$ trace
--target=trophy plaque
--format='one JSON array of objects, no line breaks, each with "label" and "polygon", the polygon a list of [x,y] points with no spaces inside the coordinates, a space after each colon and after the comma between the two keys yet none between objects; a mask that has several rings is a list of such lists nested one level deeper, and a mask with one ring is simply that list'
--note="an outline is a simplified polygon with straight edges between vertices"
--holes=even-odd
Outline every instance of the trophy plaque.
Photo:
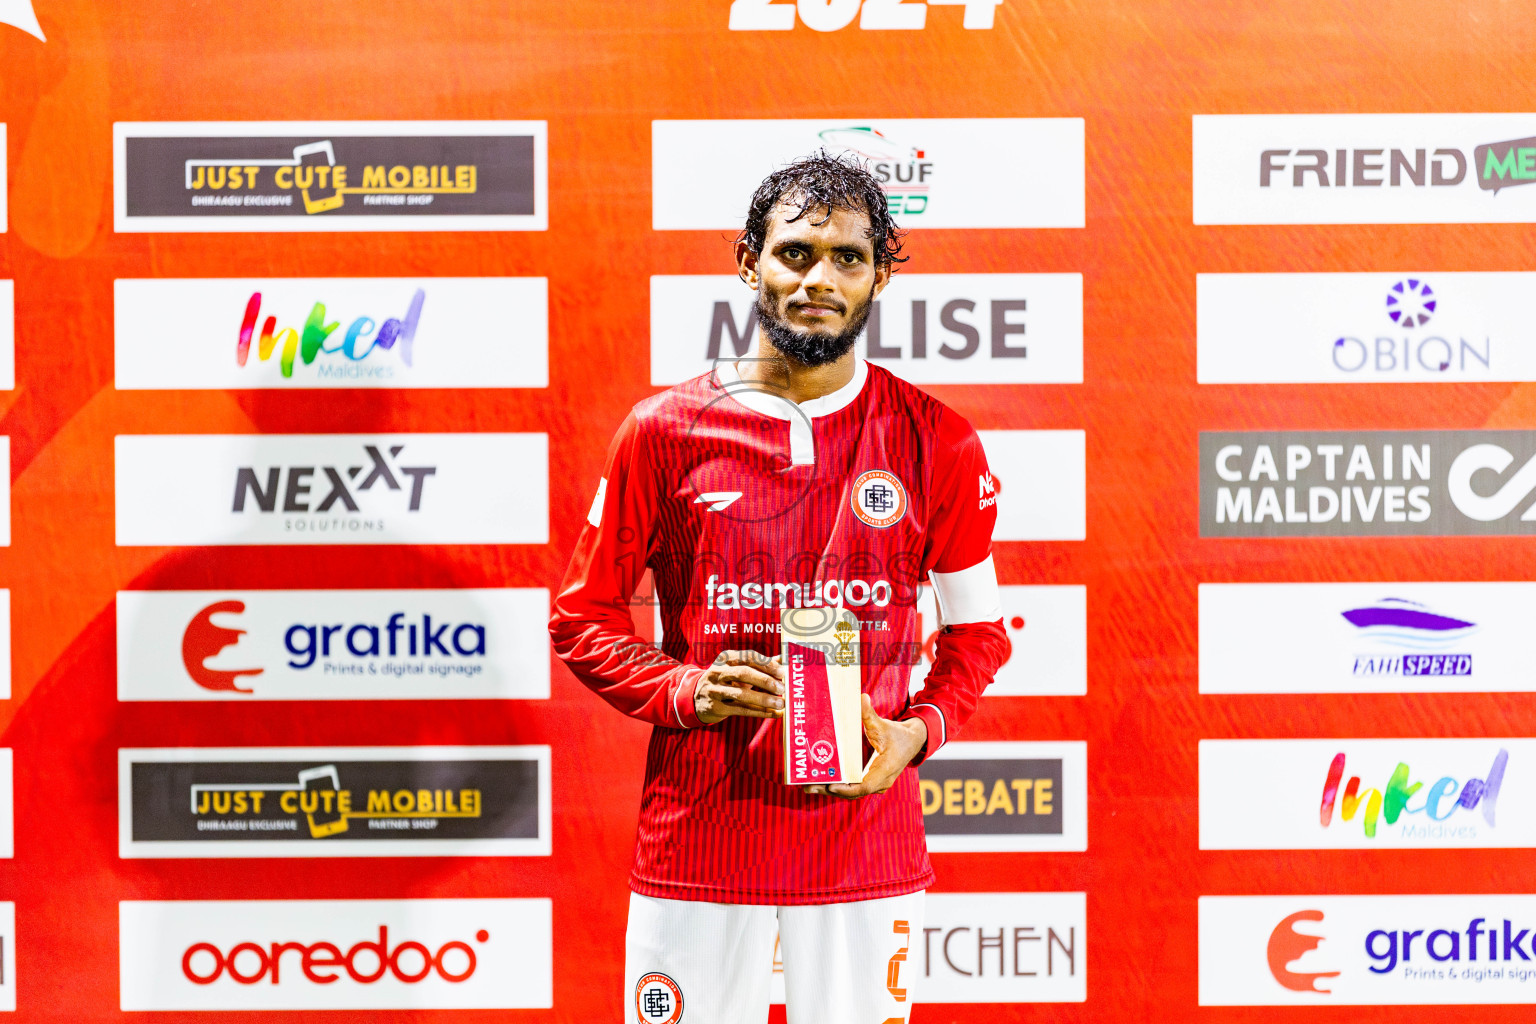
[{"label": "trophy plaque", "polygon": [[861,704],[861,666],[858,621],[849,610],[838,608],[785,608],[780,619],[786,686],[783,726],[786,784],[795,785],[862,782],[864,774]]}]

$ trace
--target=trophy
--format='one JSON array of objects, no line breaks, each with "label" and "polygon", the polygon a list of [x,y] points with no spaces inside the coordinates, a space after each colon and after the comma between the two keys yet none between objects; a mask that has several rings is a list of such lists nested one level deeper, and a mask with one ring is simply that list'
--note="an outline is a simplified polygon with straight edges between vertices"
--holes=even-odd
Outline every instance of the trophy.
[{"label": "trophy", "polygon": [[784,608],[781,620],[786,686],[783,732],[786,784],[797,785],[862,782],[864,776],[858,619],[849,610],[838,608]]}]

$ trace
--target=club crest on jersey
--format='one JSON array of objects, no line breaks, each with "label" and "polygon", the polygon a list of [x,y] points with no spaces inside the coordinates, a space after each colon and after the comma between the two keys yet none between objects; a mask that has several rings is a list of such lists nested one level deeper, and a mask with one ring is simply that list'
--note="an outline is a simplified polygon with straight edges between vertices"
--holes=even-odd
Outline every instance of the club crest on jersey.
[{"label": "club crest on jersey", "polygon": [[869,470],[859,475],[853,483],[851,494],[851,502],[853,510],[859,519],[869,526],[880,528],[890,527],[900,521],[906,513],[908,501],[904,487],[894,475],[884,470]]},{"label": "club crest on jersey", "polygon": [[677,983],[664,973],[648,973],[639,980],[636,990],[636,1019],[644,1024],[679,1024],[683,1015],[683,995]]}]

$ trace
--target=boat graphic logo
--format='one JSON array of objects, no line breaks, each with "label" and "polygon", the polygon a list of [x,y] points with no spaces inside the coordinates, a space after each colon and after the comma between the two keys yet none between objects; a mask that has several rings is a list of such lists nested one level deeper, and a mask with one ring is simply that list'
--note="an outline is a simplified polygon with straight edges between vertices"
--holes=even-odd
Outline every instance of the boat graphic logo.
[{"label": "boat graphic logo", "polygon": [[1386,598],[1372,604],[1347,610],[1342,613],[1343,617],[1363,635],[1388,646],[1417,650],[1440,650],[1457,643],[1477,632],[1480,628],[1473,622],[1432,611],[1421,603],[1399,598]]}]

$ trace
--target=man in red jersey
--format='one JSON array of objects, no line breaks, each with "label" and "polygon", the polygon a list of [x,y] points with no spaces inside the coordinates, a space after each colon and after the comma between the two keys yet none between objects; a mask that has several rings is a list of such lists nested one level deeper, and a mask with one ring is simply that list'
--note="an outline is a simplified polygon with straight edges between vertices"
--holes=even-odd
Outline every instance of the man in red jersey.
[{"label": "man in red jersey", "polygon": [[[790,1024],[901,1024],[911,1007],[913,941],[922,939],[922,892],[932,882],[914,766],[956,735],[1008,652],[990,547],[996,508],[983,498],[991,481],[978,436],[964,419],[921,391],[859,358],[853,346],[900,256],[901,243],[879,183],[859,165],[822,154],[774,172],[757,190],[736,249],[739,277],[758,294],[753,352],[637,405],[619,429],[552,616],[554,649],[581,681],[622,712],[652,724],[626,940],[626,1001],[642,1024],[759,1024],[767,1019],[775,927],[779,933]],[[782,781],[780,619],[784,607],[850,608],[861,622],[863,726],[873,757],[861,784],[790,787]],[[924,687],[910,695],[909,672],[918,655],[916,589],[926,581],[934,586],[943,627]],[[654,573],[664,639],[658,652],[634,633],[629,603],[646,568]]]}]

